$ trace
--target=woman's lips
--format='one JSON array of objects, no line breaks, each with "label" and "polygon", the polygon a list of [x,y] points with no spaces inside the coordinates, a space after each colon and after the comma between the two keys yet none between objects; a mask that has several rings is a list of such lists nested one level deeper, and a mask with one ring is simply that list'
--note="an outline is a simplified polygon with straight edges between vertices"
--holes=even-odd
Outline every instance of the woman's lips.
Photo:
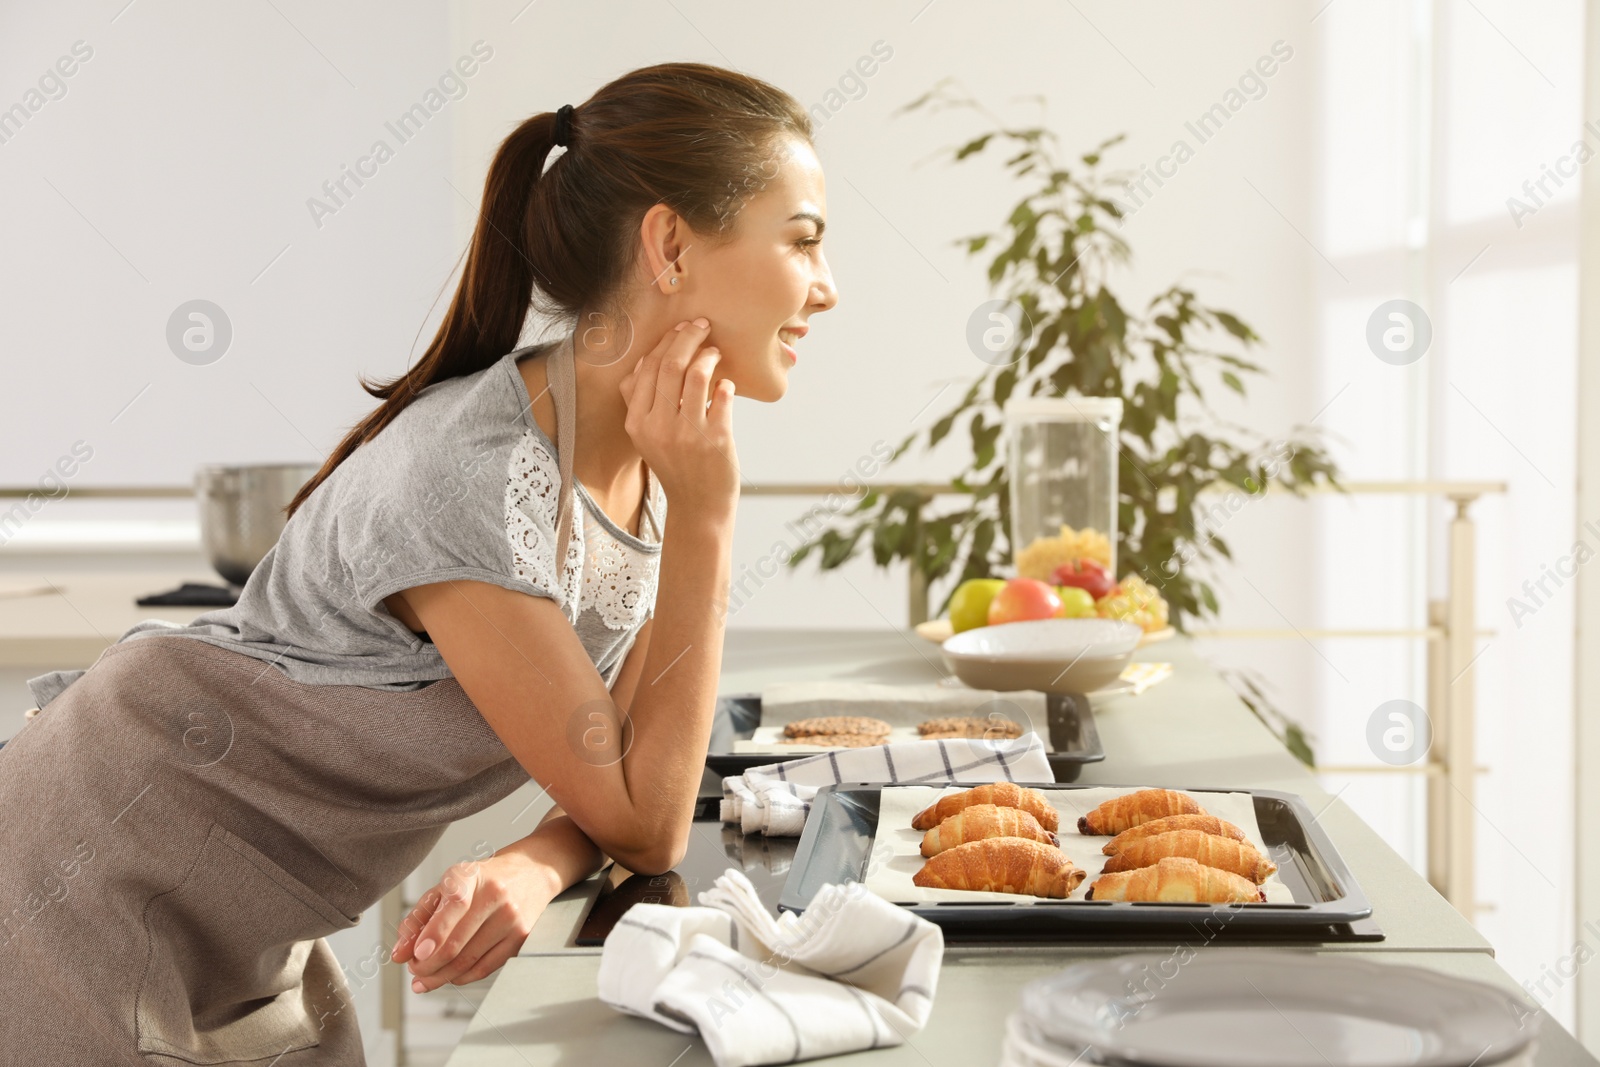
[{"label": "woman's lips", "polygon": [[779,342],[780,346],[792,362],[797,362],[797,354],[794,348],[780,339]]}]

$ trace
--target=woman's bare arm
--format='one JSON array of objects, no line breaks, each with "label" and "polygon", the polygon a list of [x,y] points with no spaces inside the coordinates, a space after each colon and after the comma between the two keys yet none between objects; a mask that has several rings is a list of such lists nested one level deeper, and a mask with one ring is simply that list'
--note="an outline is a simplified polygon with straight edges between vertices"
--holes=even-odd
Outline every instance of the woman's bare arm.
[{"label": "woman's bare arm", "polygon": [[[557,895],[593,874],[611,860],[596,846],[559,805],[555,803],[543,816],[533,832],[497,851],[496,855],[517,853],[541,865],[552,880],[552,895]],[[641,675],[653,619],[648,619],[640,627],[611,688],[612,700],[624,711],[629,707]]]},{"label": "woman's bare arm", "polygon": [[685,852],[710,732],[721,659],[723,632],[716,603],[727,596],[732,530],[668,516],[653,628],[641,669],[644,679],[624,711],[608,692],[571,625],[553,600],[478,582],[453,581],[408,588],[405,596],[474,705],[521,764],[600,850],[638,873],[663,873],[677,863]]},{"label": "woman's bare arm", "polygon": [[621,708],[625,710],[630,707],[637,690],[649,644],[654,621],[653,617],[643,623],[636,634],[631,648],[611,687],[612,700]]},{"label": "woman's bare arm", "polygon": [[411,587],[404,596],[474,705],[516,758],[593,843],[633,872],[652,874],[669,871],[685,854],[711,727],[720,668],[738,477],[730,419],[731,390],[710,385],[718,354],[714,348],[699,349],[708,328],[698,325],[670,333],[621,384],[628,404],[627,430],[673,505],[666,516],[651,632],[640,669],[645,683],[637,686],[624,709],[608,690],[557,601],[476,581],[451,581]]},{"label": "woman's bare arm", "polygon": [[554,805],[530,834],[497,850],[495,856],[514,854],[529,860],[538,876],[549,879],[548,892],[552,898],[603,868],[608,858],[558,805]]}]

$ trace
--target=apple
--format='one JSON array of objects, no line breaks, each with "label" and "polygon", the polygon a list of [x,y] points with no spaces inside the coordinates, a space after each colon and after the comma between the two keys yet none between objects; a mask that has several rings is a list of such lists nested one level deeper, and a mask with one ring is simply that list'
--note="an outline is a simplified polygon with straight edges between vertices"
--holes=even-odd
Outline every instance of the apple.
[{"label": "apple", "polygon": [[1052,574],[1056,585],[1083,588],[1095,600],[1099,600],[1110,593],[1115,583],[1106,567],[1094,560],[1078,559],[1059,565]]},{"label": "apple", "polygon": [[1005,583],[1005,579],[971,579],[962,583],[953,593],[949,604],[949,615],[952,632],[959,633],[969,629],[988,625],[988,613],[991,601]]},{"label": "apple", "polygon": [[1032,578],[1014,578],[1006,581],[990,602],[987,619],[989,625],[1056,617],[1062,606],[1061,599],[1051,585]]},{"label": "apple", "polygon": [[1097,605],[1095,600],[1085,589],[1074,586],[1062,586],[1057,588],[1057,592],[1062,602],[1062,607],[1057,616],[1063,618],[1083,618],[1094,617],[1097,613]]}]

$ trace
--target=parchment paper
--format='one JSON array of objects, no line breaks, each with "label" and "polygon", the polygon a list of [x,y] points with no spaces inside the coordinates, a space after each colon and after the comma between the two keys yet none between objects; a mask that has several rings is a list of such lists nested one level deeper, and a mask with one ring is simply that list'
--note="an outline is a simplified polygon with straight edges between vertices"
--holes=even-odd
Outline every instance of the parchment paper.
[{"label": "parchment paper", "polygon": [[1049,736],[1045,694],[1037,691],[1002,692],[936,685],[895,685],[826,681],[773,684],[762,691],[762,720],[750,739],[733,741],[733,752],[785,755],[802,755],[826,750],[821,746],[780,743],[786,723],[819,716],[849,715],[876,718],[891,724],[889,743],[920,740],[917,725],[929,719],[958,716],[1010,719],[1026,731],[1038,732],[1045,752],[1054,752]]},{"label": "parchment paper", "polygon": [[[894,903],[965,902],[1006,902],[1024,905],[1054,899],[1021,894],[924,888],[913,884],[912,877],[926,861],[919,851],[924,832],[910,828],[913,816],[943,796],[973,788],[969,783],[943,786],[886,786],[882,789],[879,818],[865,885],[874,893]],[[1078,819],[1107,800],[1145,787],[1131,786],[1074,789],[1038,790],[1060,814],[1060,849],[1088,876],[1066,900],[1081,901],[1109,858],[1100,851],[1111,837],[1081,835],[1076,828]],[[1247,840],[1276,864],[1283,859],[1268,852],[1262,840],[1250,793],[1186,790],[1207,813],[1233,823],[1245,833]],[[1294,903],[1290,888],[1274,873],[1262,886],[1270,903]]]}]

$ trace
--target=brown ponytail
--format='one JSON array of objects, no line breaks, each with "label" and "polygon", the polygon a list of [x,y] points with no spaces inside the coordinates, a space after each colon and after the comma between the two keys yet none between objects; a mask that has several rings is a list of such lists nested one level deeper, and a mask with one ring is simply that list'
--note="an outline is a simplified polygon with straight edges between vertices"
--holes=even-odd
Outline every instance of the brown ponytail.
[{"label": "brown ponytail", "polygon": [[775,172],[773,161],[785,136],[811,141],[812,121],[795,98],[765,82],[726,69],[698,63],[668,63],[634,70],[605,85],[570,115],[569,148],[544,171],[555,133],[556,112],[539,113],[518,125],[497,150],[486,177],[481,211],[470,242],[462,277],[438,331],[421,359],[398,378],[377,384],[360,378],[362,389],[384,401],[349,432],[284,510],[290,517],[343,460],[385,428],[427,385],[482,371],[516,347],[529,310],[571,325],[584,310],[613,310],[621,304],[637,260],[639,224],[645,212],[657,203],[667,204],[712,244],[734,238],[739,209]]}]

